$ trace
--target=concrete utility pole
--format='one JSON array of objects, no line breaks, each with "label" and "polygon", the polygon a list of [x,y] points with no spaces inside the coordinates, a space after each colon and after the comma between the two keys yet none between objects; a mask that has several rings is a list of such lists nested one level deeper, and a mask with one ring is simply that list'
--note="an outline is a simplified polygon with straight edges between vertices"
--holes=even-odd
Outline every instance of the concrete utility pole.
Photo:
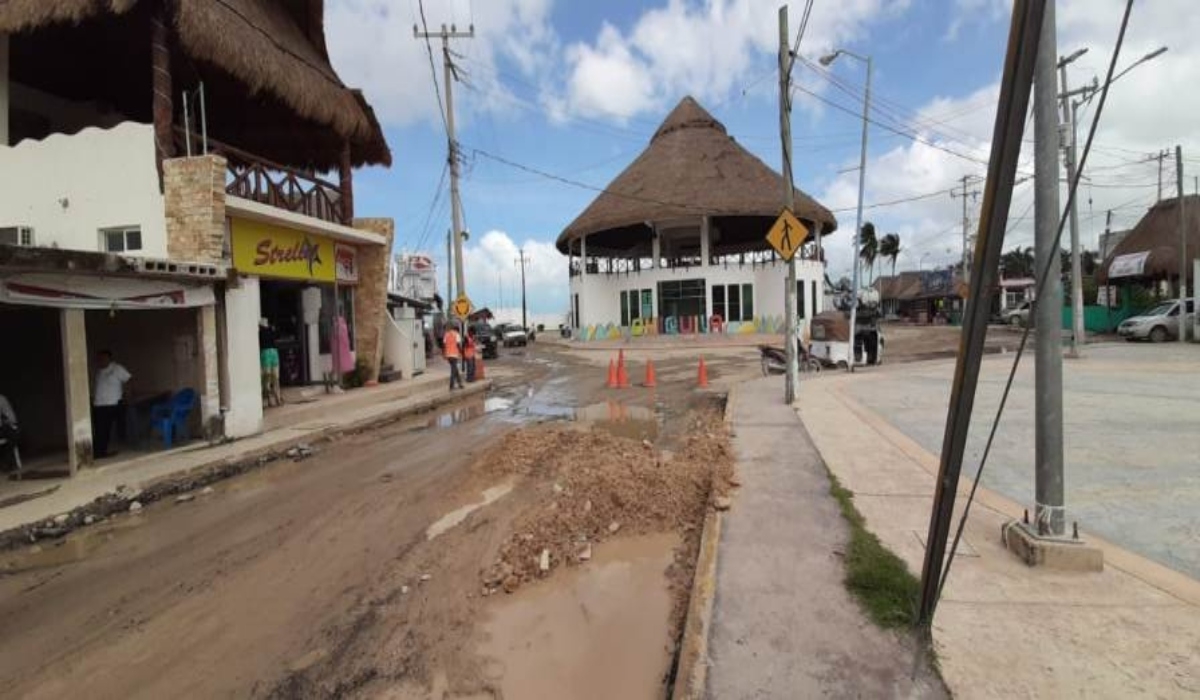
[{"label": "concrete utility pole", "polygon": [[[789,45],[788,14],[787,4],[778,9],[779,37],[780,123],[783,165],[784,195],[784,206],[790,213],[794,208],[794,191],[792,167],[792,145],[790,115],[791,103],[790,88],[793,59]],[[795,262],[794,256],[787,264],[787,279],[785,291],[785,343],[786,363],[784,404],[791,405],[795,401],[798,372],[796,330],[796,300],[797,288]]]},{"label": "concrete utility pole", "polygon": [[1034,97],[1035,145],[1035,266],[1041,284],[1036,301],[1035,434],[1036,487],[1035,496],[1036,533],[1047,536],[1062,536],[1065,532],[1063,456],[1062,371],[1061,327],[1062,315],[1062,291],[1060,253],[1056,243],[1060,213],[1059,202],[1058,125],[1056,65],[1057,60],[1056,37],[1055,0],[1046,0],[1035,71]]},{"label": "concrete utility pole", "polygon": [[1177,174],[1177,185],[1179,217],[1178,217],[1180,245],[1179,286],[1178,292],[1179,302],[1179,329],[1178,338],[1181,343],[1186,342],[1186,320],[1187,316],[1186,301],[1188,297],[1187,290],[1187,249],[1184,182],[1182,154],[1181,146],[1177,145],[1175,151]]},{"label": "concrete utility pole", "polygon": [[968,213],[968,199],[977,199],[980,193],[979,189],[968,189],[974,178],[970,175],[964,175],[961,179],[961,192],[951,190],[951,198],[962,198],[962,279],[968,279],[970,272],[970,248],[969,244],[970,236],[969,232],[970,224]]},{"label": "concrete utility pole", "polygon": [[[1081,357],[1081,346],[1086,342],[1085,333],[1080,236],[1076,202],[1077,198],[1072,200],[1070,212],[1071,260],[1072,287],[1071,291],[1072,307],[1072,333],[1070,343],[1069,356],[1075,358]],[[1067,129],[1062,132],[1070,142],[1065,144],[1064,155],[1066,165],[1068,188],[1074,182],[1076,175],[1076,140],[1077,136],[1076,121],[1077,103],[1072,100],[1073,96],[1096,88],[1083,88],[1072,93],[1068,85],[1067,66],[1088,51],[1085,47],[1058,61],[1061,84],[1062,118]]]},{"label": "concrete utility pole", "polygon": [[1158,177],[1157,202],[1161,202],[1163,194],[1163,164],[1164,160],[1169,154],[1168,150],[1164,149],[1152,158],[1158,159]]},{"label": "concrete utility pole", "polygon": [[522,327],[528,330],[527,315],[526,288],[526,265],[530,263],[531,259],[525,254],[523,248],[519,250],[519,255],[516,264],[519,265],[521,273],[521,289],[522,319]]},{"label": "concrete utility pole", "polygon": [[[474,28],[472,24],[467,32],[459,32],[453,24],[449,28],[443,23],[439,32],[422,32],[414,25],[414,38],[425,40],[435,37],[441,37],[443,46],[446,122],[448,134],[448,152],[451,189],[453,254],[453,263],[458,295],[465,294],[465,287],[462,254],[463,219],[459,187],[459,157],[455,129],[452,85],[457,76],[449,47],[450,39],[474,38]],[[447,301],[452,301],[456,297],[451,296]]]},{"label": "concrete utility pole", "polygon": [[448,229],[446,237],[447,265],[446,276],[447,274],[447,283],[445,303],[447,311],[455,298],[453,280],[452,275],[455,267],[454,262],[453,247],[453,231]]}]

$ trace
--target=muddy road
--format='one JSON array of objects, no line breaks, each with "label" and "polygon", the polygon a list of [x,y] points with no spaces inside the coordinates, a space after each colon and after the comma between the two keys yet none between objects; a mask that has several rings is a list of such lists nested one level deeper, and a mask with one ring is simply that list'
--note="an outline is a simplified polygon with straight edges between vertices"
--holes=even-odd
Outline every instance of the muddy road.
[{"label": "muddy road", "polygon": [[[555,549],[554,574],[516,571],[520,590],[511,595],[484,575],[524,545],[539,547],[544,511],[572,503],[590,514],[594,497],[562,492],[573,455],[530,452],[531,461],[560,465],[550,472],[501,458],[513,435],[577,419],[606,436],[579,437],[553,430],[562,451],[602,444],[623,470],[633,447],[644,446],[653,466],[676,450],[690,450],[696,410],[712,410],[714,396],[693,390],[688,363],[662,369],[681,378],[654,392],[604,389],[604,373],[544,343],[488,365],[499,379],[489,396],[329,443],[305,461],[274,463],[222,483],[184,503],[168,500],[78,531],[57,543],[0,554],[0,685],[6,697],[320,697],[521,697],[589,683],[580,698],[602,690],[605,677],[622,679],[621,697],[657,697],[668,679],[682,581],[690,575],[688,543],[698,537],[697,511],[707,504],[690,500],[665,517],[670,528],[653,521],[608,532],[584,517],[569,521],[588,548],[587,567]],[[554,651],[560,677],[546,677],[537,644]],[[722,449],[709,428],[709,451]],[[593,562],[588,532],[598,544]],[[535,431],[526,442],[543,445]]]}]

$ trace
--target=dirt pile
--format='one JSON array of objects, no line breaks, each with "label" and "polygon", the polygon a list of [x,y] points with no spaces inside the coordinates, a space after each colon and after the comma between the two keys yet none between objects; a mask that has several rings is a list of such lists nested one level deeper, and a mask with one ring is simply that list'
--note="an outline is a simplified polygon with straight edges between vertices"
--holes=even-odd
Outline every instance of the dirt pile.
[{"label": "dirt pile", "polygon": [[713,498],[728,492],[732,471],[727,432],[719,412],[707,410],[688,417],[689,432],[677,453],[666,452],[647,441],[637,441],[575,426],[548,425],[511,434],[482,468],[496,476],[520,475],[530,478],[526,487],[538,490],[532,507],[515,520],[513,532],[500,547],[496,562],[481,574],[488,591],[514,591],[522,585],[550,574],[555,568],[589,561],[592,546],[617,535],[680,532],[683,542],[670,575],[673,583],[690,588],[690,575],[706,509]]}]

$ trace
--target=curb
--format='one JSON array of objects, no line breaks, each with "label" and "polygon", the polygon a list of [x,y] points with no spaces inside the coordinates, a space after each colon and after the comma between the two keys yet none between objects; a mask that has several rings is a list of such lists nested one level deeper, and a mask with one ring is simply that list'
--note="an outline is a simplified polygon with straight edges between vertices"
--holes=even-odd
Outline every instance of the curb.
[{"label": "curb", "polygon": [[487,391],[492,387],[492,380],[486,379],[469,386],[459,393],[440,393],[393,410],[388,410],[342,425],[330,426],[235,455],[216,459],[136,484],[127,492],[107,492],[84,504],[68,510],[66,522],[47,525],[47,518],[40,518],[0,532],[0,552],[14,549],[44,540],[58,539],[81,527],[91,524],[88,517],[98,520],[127,510],[130,503],[135,500],[144,505],[246,473],[280,459],[290,450],[299,446],[326,443],[342,435],[356,433],[390,424]]},{"label": "curb", "polygon": [[[694,575],[687,616],[682,636],[672,700],[697,700],[705,694],[709,662],[707,653],[715,591],[718,548],[723,519],[723,513],[711,508],[706,515]],[[727,427],[731,428],[733,411],[737,398],[737,386],[730,388],[727,395],[724,418]]]}]

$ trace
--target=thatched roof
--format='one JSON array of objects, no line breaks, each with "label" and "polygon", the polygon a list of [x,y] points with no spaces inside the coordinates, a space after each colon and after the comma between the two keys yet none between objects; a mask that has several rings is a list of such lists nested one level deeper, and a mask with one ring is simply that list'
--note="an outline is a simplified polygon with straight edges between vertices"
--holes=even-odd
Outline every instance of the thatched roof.
[{"label": "thatched roof", "polygon": [[[1152,279],[1173,278],[1178,276],[1180,259],[1179,201],[1177,197],[1162,200],[1151,207],[1125,238],[1115,246],[1096,273],[1097,281],[1102,284],[1107,283],[1108,269],[1116,257],[1148,252],[1143,271],[1143,277]],[[1184,200],[1188,266],[1200,256],[1200,195],[1185,195]]]},{"label": "thatched roof", "polygon": [[[587,235],[589,252],[619,252],[648,246],[652,232],[646,223],[675,219],[696,219],[703,215],[711,216],[722,237],[713,251],[766,249],[765,234],[782,209],[783,178],[729,136],[725,127],[691,97],[684,97],[653,135],[649,145],[560,235],[556,245],[563,254],[577,248],[573,242]],[[826,235],[836,229],[837,223],[832,213],[803,192],[795,190],[795,214],[813,229],[816,223]]]},{"label": "thatched roof", "polygon": [[[366,102],[343,84],[330,64],[324,40],[323,0],[176,0],[170,3],[174,46],[172,65],[177,91],[204,81],[209,101],[210,134],[285,164],[325,168],[337,165],[342,140],[350,141],[354,164],[391,164],[391,155],[377,121]],[[131,118],[146,118],[149,107],[149,77],[148,18],[154,2],[147,0],[7,0],[0,3],[0,33],[13,34],[13,79],[74,100],[102,102],[113,106]]]}]

